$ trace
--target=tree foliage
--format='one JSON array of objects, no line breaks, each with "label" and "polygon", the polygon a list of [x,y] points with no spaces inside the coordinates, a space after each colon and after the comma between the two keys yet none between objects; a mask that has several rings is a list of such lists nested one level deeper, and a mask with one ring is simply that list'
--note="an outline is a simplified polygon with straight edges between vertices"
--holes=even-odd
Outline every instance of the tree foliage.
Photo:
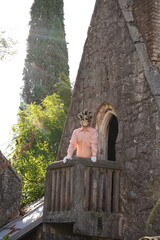
[{"label": "tree foliage", "polygon": [[55,89],[55,93],[57,93],[61,98],[64,104],[65,110],[66,114],[67,113],[70,102],[71,96],[71,85],[69,84],[69,80],[67,76],[66,78],[66,75],[62,73],[62,74],[59,75],[59,79],[61,80],[54,85]]},{"label": "tree foliage", "polygon": [[12,162],[18,172],[22,178],[22,205],[27,204],[43,196],[44,194],[44,187],[46,167],[47,167],[49,163],[55,161],[59,143],[66,115],[64,111],[64,106],[60,98],[56,93],[52,95],[47,97],[43,100],[41,105],[33,104],[28,105],[24,105],[22,110],[20,110],[18,115],[19,117],[18,123],[13,127],[13,134],[15,145],[12,158]]},{"label": "tree foliage", "polygon": [[[25,103],[29,104],[34,102],[39,103],[45,98],[45,96],[53,94],[56,90],[55,83],[62,83],[61,74],[67,79],[69,75],[68,58],[67,46],[66,46],[64,26],[63,19],[64,21],[63,12],[63,0],[35,0],[31,8],[31,13],[30,30],[28,39],[27,43],[28,45],[27,49],[27,53],[23,75],[24,87],[23,86],[22,98]],[[66,83],[71,92],[70,84],[69,80],[65,80],[65,85]]]},{"label": "tree foliage", "polygon": [[6,58],[7,57],[14,55],[16,52],[13,47],[14,47],[15,43],[16,45],[16,41],[14,41],[11,37],[7,36],[5,31],[0,31],[0,60],[2,60]]}]

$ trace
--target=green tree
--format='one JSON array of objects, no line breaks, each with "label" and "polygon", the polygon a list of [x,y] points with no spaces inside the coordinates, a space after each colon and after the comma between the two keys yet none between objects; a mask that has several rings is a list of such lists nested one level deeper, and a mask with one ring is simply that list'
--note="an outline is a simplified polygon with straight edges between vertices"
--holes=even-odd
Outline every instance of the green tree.
[{"label": "green tree", "polygon": [[55,93],[57,93],[61,98],[64,104],[65,110],[66,114],[67,113],[70,102],[71,96],[71,85],[67,83],[69,83],[69,80],[67,76],[66,78],[66,75],[62,73],[59,76],[60,81],[58,82],[54,85],[55,89]]},{"label": "green tree", "polygon": [[14,49],[14,45],[16,44],[16,40],[15,42],[11,37],[7,36],[5,31],[0,31],[0,60],[2,60],[6,58],[7,57],[14,55],[17,52]]},{"label": "green tree", "polygon": [[67,47],[65,39],[63,6],[63,0],[35,0],[31,8],[31,13],[30,30],[28,39],[27,44],[28,44],[27,53],[23,74],[24,88],[23,86],[22,97],[23,101],[28,104],[35,102],[38,104],[47,96],[53,94],[56,90],[55,84],[63,81],[60,76],[65,76],[65,84],[68,84],[67,88],[70,89],[70,95],[71,93],[71,88],[68,76],[69,76],[68,57]]},{"label": "green tree", "polygon": [[19,119],[17,124],[13,128],[13,138],[16,143],[14,149],[12,156],[12,163],[15,167],[17,171],[22,177],[22,205],[25,205],[43,196],[44,194],[44,190],[45,174],[48,164],[55,161],[59,143],[66,115],[64,111],[64,106],[59,96],[55,93],[52,95],[47,97],[42,101],[41,105],[33,104],[28,105],[24,105],[22,110],[19,111]]}]

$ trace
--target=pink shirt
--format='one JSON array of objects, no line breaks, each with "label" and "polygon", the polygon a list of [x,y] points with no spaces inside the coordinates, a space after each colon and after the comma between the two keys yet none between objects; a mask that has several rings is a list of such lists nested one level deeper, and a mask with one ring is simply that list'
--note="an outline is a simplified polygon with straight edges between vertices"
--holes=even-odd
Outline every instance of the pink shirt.
[{"label": "pink shirt", "polygon": [[76,156],[79,157],[90,158],[91,156],[95,156],[97,155],[98,135],[97,130],[91,127],[86,127],[88,128],[79,128],[74,130],[71,138],[69,147],[67,153],[68,153],[67,155],[68,157],[72,157],[74,150],[77,149],[77,153]]}]

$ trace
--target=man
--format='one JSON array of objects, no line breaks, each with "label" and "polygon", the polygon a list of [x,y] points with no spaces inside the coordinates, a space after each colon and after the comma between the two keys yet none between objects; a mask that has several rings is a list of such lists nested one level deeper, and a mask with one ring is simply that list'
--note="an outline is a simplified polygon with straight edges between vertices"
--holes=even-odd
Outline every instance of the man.
[{"label": "man", "polygon": [[91,161],[96,162],[97,158],[98,140],[98,134],[96,129],[91,127],[90,128],[91,119],[93,118],[92,113],[85,110],[85,111],[82,112],[78,114],[78,118],[80,121],[81,128],[76,129],[73,131],[69,146],[67,151],[67,155],[68,156],[64,157],[63,162],[65,163],[67,159],[71,159],[74,151],[76,149],[77,151],[76,156],[79,157],[87,158],[91,158]]}]

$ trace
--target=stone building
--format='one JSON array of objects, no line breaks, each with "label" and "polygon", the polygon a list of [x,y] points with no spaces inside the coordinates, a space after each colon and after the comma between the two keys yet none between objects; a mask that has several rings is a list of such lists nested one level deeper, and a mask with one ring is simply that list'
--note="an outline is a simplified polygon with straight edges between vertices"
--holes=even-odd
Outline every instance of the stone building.
[{"label": "stone building", "polygon": [[11,166],[9,161],[5,158],[1,151],[0,152],[0,227],[1,227],[12,220],[19,216],[19,211],[21,195],[21,181],[20,177],[16,172],[12,166]]},{"label": "stone building", "polygon": [[160,234],[159,227],[153,225],[154,221],[155,206],[159,210],[157,206],[160,195],[160,180],[159,176],[160,162],[160,67],[160,0],[97,0],[89,29],[88,34],[78,72],[71,103],[67,121],[64,130],[59,150],[58,160],[63,159],[66,153],[70,138],[73,130],[80,126],[76,116],[81,110],[88,109],[94,113],[94,118],[91,126],[96,127],[99,133],[99,146],[98,161],[115,162],[120,163],[122,167],[120,178],[120,195],[119,210],[120,216],[118,225],[119,239],[130,240],[137,240],[145,235]]}]

